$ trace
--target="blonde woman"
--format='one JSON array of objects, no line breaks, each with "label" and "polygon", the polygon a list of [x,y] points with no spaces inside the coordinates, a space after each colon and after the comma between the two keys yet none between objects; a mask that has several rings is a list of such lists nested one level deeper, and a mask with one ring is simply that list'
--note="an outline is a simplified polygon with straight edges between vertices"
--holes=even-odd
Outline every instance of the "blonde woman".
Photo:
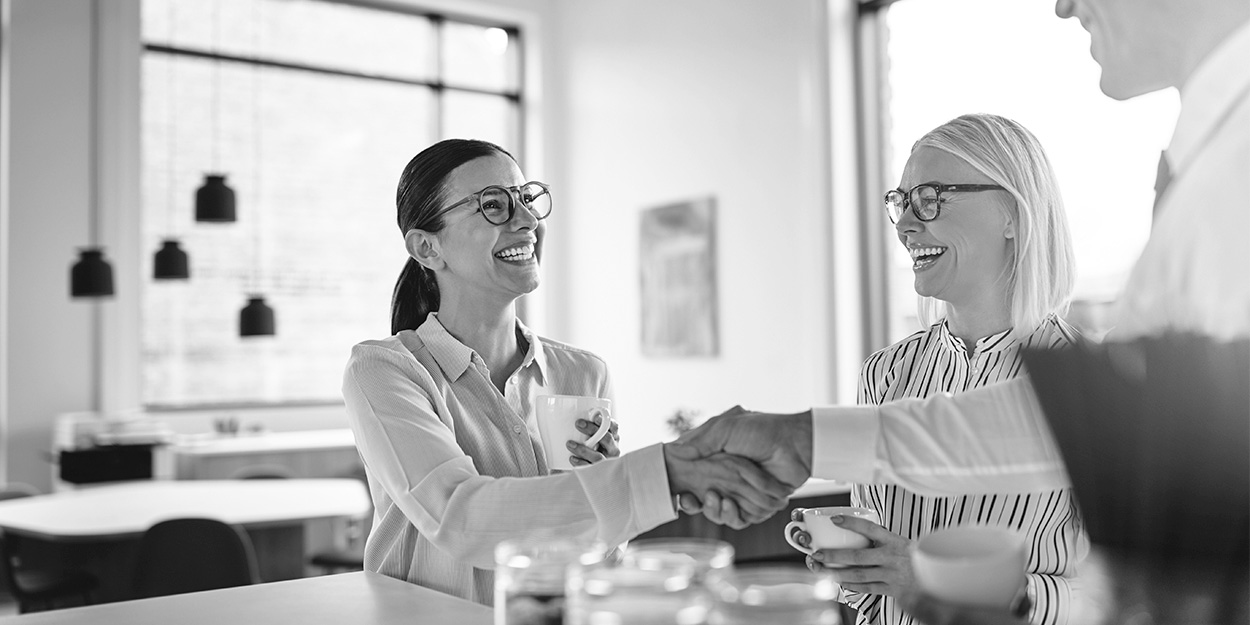
[{"label": "blonde woman", "polygon": [[[979,114],[958,117],[929,132],[914,145],[898,188],[885,193],[885,207],[901,243],[910,254],[921,319],[927,328],[871,355],[860,370],[859,403],[877,405],[896,400],[967,391],[1022,375],[1021,347],[1053,347],[1071,343],[1077,335],[1060,317],[1066,308],[1074,281],[1074,258],[1061,196],[1051,165],[1036,138],[1017,122],[998,116]],[[908,553],[913,541],[944,527],[975,524],[1010,529],[1028,537],[1028,621],[1039,624],[1065,623],[1071,606],[1071,580],[1076,563],[1089,551],[1070,488],[1018,493],[935,494],[915,491],[895,483],[855,484],[852,504],[877,510],[883,525],[853,518],[843,519],[842,526],[867,536],[874,543],[866,549],[816,551],[809,559],[809,566],[838,565],[832,570],[847,592],[847,602],[859,611],[859,623],[910,625],[913,621],[898,601],[916,591]]]}]

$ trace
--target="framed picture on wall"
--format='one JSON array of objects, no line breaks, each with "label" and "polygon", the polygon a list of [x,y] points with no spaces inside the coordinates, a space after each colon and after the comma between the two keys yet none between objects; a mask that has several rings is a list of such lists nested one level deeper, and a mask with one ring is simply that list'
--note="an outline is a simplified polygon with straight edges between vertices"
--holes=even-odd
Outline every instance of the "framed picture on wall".
[{"label": "framed picture on wall", "polygon": [[646,209],[641,212],[640,261],[641,307],[641,338],[643,355],[650,357],[706,357],[718,355],[718,307],[715,239],[716,223],[716,204],[714,196]]}]

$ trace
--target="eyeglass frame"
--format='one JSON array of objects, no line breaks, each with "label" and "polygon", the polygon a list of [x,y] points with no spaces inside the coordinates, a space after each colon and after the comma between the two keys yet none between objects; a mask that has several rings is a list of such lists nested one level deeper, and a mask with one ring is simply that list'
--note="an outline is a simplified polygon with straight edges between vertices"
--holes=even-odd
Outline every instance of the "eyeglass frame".
[{"label": "eyeglass frame", "polygon": [[[518,195],[522,188],[532,185],[538,185],[546,195],[551,196],[549,184],[534,180],[525,182],[520,185],[509,187],[498,185],[489,185],[442,209],[431,216],[430,220],[436,219],[456,208],[474,200],[478,201],[476,212],[481,214],[488,223],[498,226],[507,224],[516,216],[515,208],[517,203],[526,204]],[[480,197],[492,189],[502,190],[509,199],[508,216],[504,221],[497,223],[490,220],[486,215],[481,206]],[[530,211],[530,214],[540,221],[552,214],[550,208],[545,215],[539,216]],[[525,210],[529,210],[528,205]]]},{"label": "eyeglass frame", "polygon": [[[910,209],[918,221],[925,222],[931,222],[941,215],[942,193],[975,192],[998,190],[1007,191],[1002,185],[990,184],[944,184],[934,181],[919,184],[905,192],[901,188],[891,189],[884,194],[883,200],[886,206],[887,214],[892,224],[897,224],[899,219]],[[933,216],[929,218],[922,217],[912,206],[911,195],[924,186],[935,190],[935,208]],[[890,209],[890,196],[895,193],[901,194],[903,198],[902,208],[896,220]]]}]

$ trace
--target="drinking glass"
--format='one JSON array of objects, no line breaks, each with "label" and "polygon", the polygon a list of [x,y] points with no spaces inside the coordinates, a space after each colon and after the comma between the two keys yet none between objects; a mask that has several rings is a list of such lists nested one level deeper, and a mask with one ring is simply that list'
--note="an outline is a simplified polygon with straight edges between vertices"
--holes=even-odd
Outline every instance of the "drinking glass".
[{"label": "drinking glass", "polygon": [[494,625],[560,625],[564,624],[566,576],[570,566],[589,565],[603,560],[607,549],[601,544],[562,539],[544,541],[507,540],[498,544],[495,551]]},{"label": "drinking glass", "polygon": [[727,570],[733,566],[734,554],[734,547],[725,541],[712,539],[686,538],[664,539],[647,539],[631,541],[627,546],[623,554],[623,563],[638,568],[652,568],[663,562],[684,563],[693,566],[693,582],[700,586],[704,585],[710,572]]},{"label": "drinking glass", "polygon": [[829,573],[818,573],[799,566],[774,566],[740,567],[728,571],[714,573],[707,582],[713,605],[707,622],[711,625],[756,625],[762,623],[785,623],[789,625],[840,625],[840,609],[837,600],[841,589]]},{"label": "drinking glass", "polygon": [[568,575],[566,625],[704,625],[708,610],[708,599],[702,587],[694,583],[694,567],[691,563],[651,559],[643,569],[624,560],[616,565],[606,562],[571,568]]}]

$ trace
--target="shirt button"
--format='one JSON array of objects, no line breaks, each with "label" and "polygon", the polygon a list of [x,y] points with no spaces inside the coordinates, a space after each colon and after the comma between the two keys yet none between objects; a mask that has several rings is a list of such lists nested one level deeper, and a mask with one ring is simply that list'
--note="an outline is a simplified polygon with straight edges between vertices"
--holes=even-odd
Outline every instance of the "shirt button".
[{"label": "shirt button", "polygon": [[514,425],[513,430],[516,434],[521,434],[523,430],[522,426],[518,425]]},{"label": "shirt button", "polygon": [[514,377],[515,378],[510,378],[508,382],[510,384],[515,384],[517,383],[517,379]]}]

